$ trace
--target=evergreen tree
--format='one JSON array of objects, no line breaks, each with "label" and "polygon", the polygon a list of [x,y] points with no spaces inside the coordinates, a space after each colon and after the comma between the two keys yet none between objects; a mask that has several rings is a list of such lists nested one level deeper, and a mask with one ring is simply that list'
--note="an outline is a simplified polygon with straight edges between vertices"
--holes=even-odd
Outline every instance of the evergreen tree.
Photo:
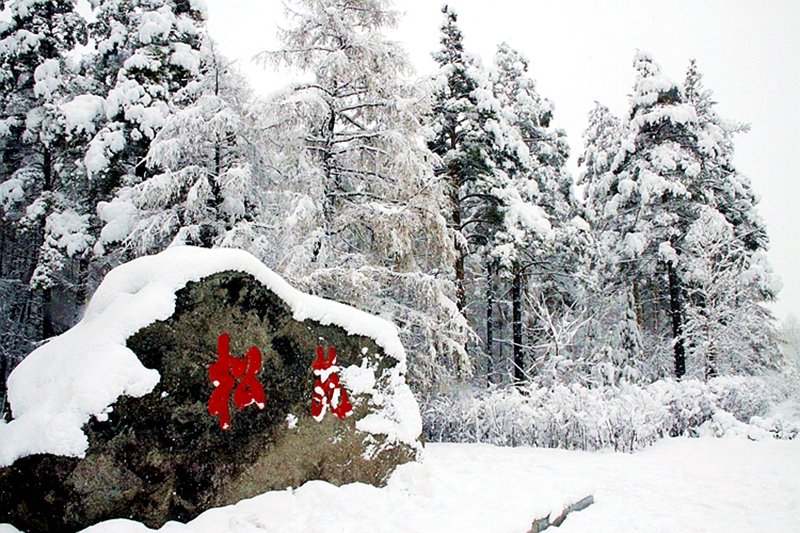
[{"label": "evergreen tree", "polygon": [[762,305],[764,294],[771,294],[779,289],[763,250],[755,253],[746,250],[744,241],[736,237],[734,226],[715,208],[704,205],[699,217],[690,228],[686,238],[687,246],[685,279],[689,303],[686,310],[687,372],[702,378],[734,374],[751,374],[780,367],[780,352],[775,342],[770,322],[771,316]]},{"label": "evergreen tree", "polygon": [[456,252],[453,268],[458,293],[457,304],[465,312],[474,331],[485,338],[484,350],[475,349],[475,356],[485,355],[489,379],[501,372],[495,352],[495,310],[497,306],[498,282],[502,269],[514,262],[509,256],[515,254],[523,234],[547,230],[548,224],[541,209],[532,201],[534,190],[525,181],[533,160],[522,131],[513,121],[518,119],[513,108],[518,88],[508,87],[506,92],[494,82],[515,84],[515,80],[497,79],[482,67],[479,61],[464,50],[462,33],[457,25],[457,16],[449,6],[444,6],[441,42],[442,48],[433,55],[440,67],[434,82],[433,103],[430,121],[432,132],[427,146],[442,159],[435,171],[445,189],[448,202],[441,207],[453,235]]},{"label": "evergreen tree", "polygon": [[585,186],[584,193],[586,220],[594,225],[607,222],[604,211],[606,203],[610,198],[611,185],[615,179],[611,169],[612,164],[619,150],[622,139],[622,125],[620,119],[613,115],[607,107],[595,101],[595,106],[588,115],[588,125],[583,135],[584,143],[584,150],[578,161],[578,165],[584,167],[577,184]]},{"label": "evergreen tree", "polygon": [[641,298],[643,291],[648,290],[654,300],[663,300],[666,294],[667,312],[672,331],[675,375],[680,378],[685,372],[685,285],[681,277],[681,260],[686,232],[697,215],[693,202],[698,186],[699,165],[693,148],[695,141],[689,124],[697,119],[693,106],[683,103],[680,87],[665,77],[649,55],[639,52],[633,61],[638,74],[621,148],[612,165],[614,177],[604,215],[618,218],[615,252],[621,272],[634,285],[634,293]]},{"label": "evergreen tree", "polygon": [[577,163],[583,167],[579,181],[584,187],[584,213],[591,226],[593,242],[588,259],[588,266],[593,275],[584,298],[593,310],[580,341],[584,344],[585,355],[592,363],[587,370],[595,383],[616,383],[621,379],[629,381],[653,381],[664,374],[652,342],[649,350],[645,350],[643,335],[645,328],[645,307],[640,289],[641,280],[636,277],[632,280],[620,275],[620,264],[616,261],[615,252],[618,234],[617,217],[606,215],[606,208],[615,193],[614,189],[617,178],[611,167],[620,150],[623,137],[623,124],[607,107],[597,102],[588,117],[588,126],[584,133],[585,148]]},{"label": "evergreen tree", "polygon": [[[92,57],[91,72],[105,101],[107,122],[92,140],[85,156],[85,165],[99,200],[108,199],[119,186],[136,184],[158,172],[156,168],[149,171],[145,159],[151,143],[172,112],[173,98],[177,92],[199,76],[204,57],[202,47],[205,39],[204,26],[207,15],[205,6],[201,1],[157,0],[91,0],[96,12],[96,21],[90,25],[90,34],[97,43],[97,53]],[[104,87],[110,87],[106,94]]]},{"label": "evergreen tree", "polygon": [[0,275],[2,286],[1,379],[4,384],[6,373],[28,352],[35,342],[58,333],[65,327],[54,299],[54,291],[66,289],[57,269],[62,250],[69,255],[83,253],[86,243],[79,243],[80,237],[73,239],[73,234],[82,234],[81,214],[71,210],[59,219],[58,213],[74,203],[70,180],[75,174],[73,137],[81,134],[73,127],[75,106],[69,106],[76,84],[76,73],[66,58],[77,44],[86,42],[85,22],[75,11],[75,1],[60,0],[45,2],[14,1],[8,4],[11,21],[0,23],[0,207],[2,214],[0,229]]},{"label": "evergreen tree", "polygon": [[129,254],[136,255],[158,252],[170,243],[191,244],[210,247],[221,245],[239,223],[256,219],[261,211],[259,204],[263,173],[258,147],[262,143],[257,122],[260,117],[244,79],[227,66],[224,57],[205,53],[198,77],[176,92],[171,101],[171,112],[152,141],[145,159],[146,166],[154,175],[140,182],[120,189],[111,202],[99,202],[98,211],[106,224],[98,247],[120,241]]},{"label": "evergreen tree", "polygon": [[752,372],[774,365],[779,351],[773,340],[770,313],[760,304],[774,299],[780,289],[780,281],[774,275],[765,255],[768,245],[766,225],[756,211],[757,199],[747,178],[736,171],[733,165],[733,135],[750,129],[747,125],[724,120],[716,114],[711,91],[704,87],[696,63],[693,59],[687,71],[684,87],[685,100],[696,110],[697,120],[692,125],[700,167],[698,175],[701,208],[687,235],[687,292],[688,300],[686,332],[688,352],[692,360],[693,372],[708,377],[721,373]]},{"label": "evergreen tree", "polygon": [[457,14],[446,4],[442,9],[445,19],[441,27],[441,49],[432,56],[439,65],[439,74],[436,79],[430,123],[433,133],[428,144],[430,150],[441,158],[441,164],[435,171],[444,183],[448,201],[446,219],[453,235],[456,253],[454,267],[459,311],[467,312],[467,258],[478,247],[485,246],[502,221],[500,210],[501,200],[492,191],[506,188],[508,176],[496,165],[507,128],[500,124],[499,102],[495,99],[488,74],[474,57],[464,51],[463,36],[457,25]]},{"label": "evergreen tree", "polygon": [[[504,223],[502,229],[495,234],[491,255],[495,259],[501,278],[510,283],[511,305],[510,319],[515,382],[521,382],[526,378],[525,351],[534,356],[532,345],[542,345],[545,338],[552,339],[552,329],[546,322],[560,319],[563,312],[576,301],[575,279],[578,275],[579,252],[584,245],[582,231],[586,224],[574,220],[578,213],[572,178],[564,167],[569,153],[563,132],[552,129],[553,105],[537,93],[534,82],[528,76],[528,60],[503,42],[494,58],[493,87],[507,130],[502,139],[504,144],[497,163],[509,176],[508,186],[500,195]],[[529,324],[527,350],[523,337],[525,324]],[[536,308],[523,309],[526,300],[530,303],[537,302]]]},{"label": "evergreen tree", "polygon": [[[752,332],[761,351],[767,348],[767,315],[757,303],[774,296],[777,285],[763,257],[767,237],[763,224],[755,211],[755,199],[746,179],[732,169],[732,135],[744,129],[741,125],[726,123],[714,114],[710,93],[703,88],[695,64],[691,65],[684,90],[665,77],[649,55],[639,52],[633,62],[638,74],[630,111],[618,147],[613,141],[613,122],[601,115],[597,123],[608,123],[609,140],[599,133],[585,156],[592,164],[585,176],[589,206],[602,233],[601,240],[612,255],[611,264],[630,287],[637,322],[647,336],[647,350],[658,353],[659,338],[669,326],[675,375],[681,378],[687,371],[687,353],[691,373],[699,373],[698,364],[709,375],[716,373],[715,355],[718,349],[709,343],[712,315],[726,325],[734,315],[743,317],[739,330]],[[741,305],[739,312],[729,316],[718,308],[722,301],[727,305]],[[608,145],[616,154],[607,170],[604,149]],[[724,252],[718,247],[731,236],[735,237],[724,246]],[[734,284],[731,279],[756,281]],[[756,323],[763,330],[753,334]],[[706,308],[713,302],[716,312]],[[755,357],[755,350],[743,349]]]},{"label": "evergreen tree", "polygon": [[[742,241],[743,248],[750,251],[766,250],[769,242],[764,221],[757,213],[756,207],[758,200],[747,177],[740,174],[733,166],[733,138],[735,134],[749,131],[749,125],[725,120],[718,116],[713,106],[717,103],[712,100],[712,92],[704,87],[695,61],[691,60],[684,85],[685,100],[695,108],[697,119],[693,128],[697,141],[697,147],[701,160],[700,178],[703,184],[703,193],[702,202],[719,210],[728,222],[733,225],[736,238]],[[764,293],[764,297],[773,297],[776,295]]]}]

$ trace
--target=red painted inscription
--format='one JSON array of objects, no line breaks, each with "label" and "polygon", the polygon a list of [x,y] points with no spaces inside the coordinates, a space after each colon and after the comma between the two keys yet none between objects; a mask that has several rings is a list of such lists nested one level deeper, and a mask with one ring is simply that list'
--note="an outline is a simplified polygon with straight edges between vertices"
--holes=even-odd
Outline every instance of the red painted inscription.
[{"label": "red painted inscription", "polygon": [[336,353],[334,347],[329,347],[327,360],[324,356],[324,351],[322,347],[317,347],[317,358],[312,364],[313,373],[317,376],[312,397],[312,417],[319,422],[324,418],[325,412],[328,406],[334,415],[341,419],[348,417],[352,414],[352,407],[348,400],[347,393],[340,383],[338,373],[339,369],[336,359]]},{"label": "red painted inscription", "polygon": [[220,415],[220,428],[227,431],[230,427],[229,397],[233,389],[233,403],[237,408],[241,409],[251,404],[256,404],[260,410],[265,408],[265,394],[262,386],[255,376],[261,368],[262,360],[261,353],[255,346],[251,347],[243,359],[238,359],[230,355],[229,344],[230,339],[228,333],[224,333],[218,337],[218,361],[209,367],[209,377],[215,388],[208,402],[208,411],[213,416]]}]

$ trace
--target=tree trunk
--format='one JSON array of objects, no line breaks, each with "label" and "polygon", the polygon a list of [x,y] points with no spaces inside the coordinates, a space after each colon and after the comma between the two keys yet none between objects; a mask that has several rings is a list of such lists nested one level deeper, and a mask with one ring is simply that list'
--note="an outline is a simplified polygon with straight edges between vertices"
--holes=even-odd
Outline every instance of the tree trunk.
[{"label": "tree trunk", "polygon": [[6,253],[6,237],[8,226],[4,217],[2,221],[0,221],[0,278],[4,278],[7,276],[6,271],[6,263],[4,260]]},{"label": "tree trunk", "polygon": [[489,384],[493,382],[493,372],[494,350],[493,346],[494,342],[493,335],[494,335],[493,326],[494,289],[493,282],[493,271],[490,260],[487,260],[486,270],[487,274],[486,285],[486,346],[487,368],[487,380]]},{"label": "tree trunk", "polygon": [[215,178],[213,187],[216,187],[215,197],[219,195],[219,185],[218,180],[221,173],[221,152],[220,141],[218,137],[215,143],[214,154],[215,174]]},{"label": "tree trunk", "polygon": [[514,372],[514,380],[517,385],[523,384],[524,378],[524,365],[522,347],[522,300],[521,295],[522,275],[522,271],[517,271],[514,276],[511,289],[512,295],[512,328],[513,350]]},{"label": "tree trunk", "polygon": [[329,117],[325,127],[325,135],[326,139],[325,144],[322,150],[322,161],[324,170],[325,196],[325,203],[323,207],[323,213],[325,221],[325,233],[328,234],[331,230],[335,213],[336,205],[335,196],[338,189],[338,181],[334,167],[333,152],[333,137],[336,121],[335,111],[331,108]]},{"label": "tree trunk", "polygon": [[48,191],[52,190],[53,186],[52,177],[52,156],[49,148],[45,145],[43,153],[43,190]]},{"label": "tree trunk", "polygon": [[41,291],[42,304],[42,340],[47,339],[54,336],[56,333],[53,321],[52,296],[52,288],[46,288]]},{"label": "tree trunk", "polygon": [[637,323],[642,331],[645,326],[644,321],[644,312],[642,304],[641,293],[640,286],[638,280],[634,280],[632,289],[633,291],[633,301],[636,319]]},{"label": "tree trunk", "polygon": [[455,265],[456,281],[456,290],[457,306],[460,313],[465,314],[466,304],[465,279],[464,252],[463,248],[457,244],[456,249],[456,253],[457,253]]},{"label": "tree trunk", "polygon": [[466,307],[465,276],[465,256],[467,252],[463,244],[464,238],[462,232],[461,206],[460,204],[458,183],[459,179],[457,174],[451,172],[452,185],[451,194],[453,227],[454,233],[454,243],[456,255],[455,260],[455,272],[456,294],[457,306],[460,313],[464,314]]},{"label": "tree trunk", "polygon": [[705,373],[705,379],[708,380],[718,376],[717,367],[717,352],[716,345],[712,344],[709,349],[707,356],[706,368]]},{"label": "tree trunk", "polygon": [[9,361],[7,361],[7,355],[4,353],[0,353],[0,419],[5,419],[6,411],[6,398],[7,394],[6,387],[6,383],[8,375],[7,369],[9,365]]},{"label": "tree trunk", "polygon": [[683,304],[681,292],[682,289],[679,277],[672,263],[668,263],[669,293],[670,291],[670,308],[673,332],[674,351],[675,373],[676,378],[680,379],[685,373],[685,348],[683,334]]},{"label": "tree trunk", "polygon": [[89,296],[90,270],[91,262],[88,256],[80,258],[78,265],[79,270],[78,275],[78,280],[75,295],[75,305],[79,312],[79,316],[82,316],[85,306],[88,304]]},{"label": "tree trunk", "polygon": [[[42,305],[41,309],[42,313],[42,339],[46,339],[55,335],[52,312],[52,289],[49,287],[41,291]],[[43,177],[44,181],[43,186],[43,191],[52,191],[54,186],[52,168],[52,155],[49,147],[45,145],[43,153]],[[45,217],[41,224],[37,237],[39,237],[40,241],[39,246],[44,240],[47,216]],[[50,213],[53,207],[47,212]]]}]

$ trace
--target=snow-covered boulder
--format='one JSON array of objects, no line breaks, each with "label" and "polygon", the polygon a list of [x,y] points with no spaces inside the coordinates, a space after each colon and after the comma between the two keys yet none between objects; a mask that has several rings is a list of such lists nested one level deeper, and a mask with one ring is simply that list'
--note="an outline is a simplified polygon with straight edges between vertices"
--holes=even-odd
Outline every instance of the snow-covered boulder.
[{"label": "snow-covered boulder", "polygon": [[[80,324],[34,351],[14,370],[7,383],[14,420],[0,423],[0,519],[27,531],[74,531],[105,519],[130,517],[156,528],[168,520],[187,521],[210,507],[229,504],[270,490],[296,487],[313,478],[341,484],[359,481],[381,486],[397,465],[415,459],[420,449],[421,420],[416,402],[405,382],[405,355],[393,324],[347,306],[298,292],[253,257],[242,251],[174,247],[158,255],[136,259],[110,272],[94,295]],[[337,367],[324,362],[331,346],[337,351]],[[312,417],[312,397],[315,393],[323,415]],[[317,354],[318,346],[323,348],[322,365]],[[320,394],[320,384],[333,394]]]}]

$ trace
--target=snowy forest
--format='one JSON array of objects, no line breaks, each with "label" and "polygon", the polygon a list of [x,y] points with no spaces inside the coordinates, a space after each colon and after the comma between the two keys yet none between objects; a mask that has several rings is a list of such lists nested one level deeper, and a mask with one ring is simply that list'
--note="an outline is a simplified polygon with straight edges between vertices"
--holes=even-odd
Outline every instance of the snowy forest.
[{"label": "snowy forest", "polygon": [[[666,434],[678,434],[709,419],[714,404],[745,422],[798,393],[800,327],[778,327],[765,305],[777,297],[781,284],[767,261],[768,237],[750,181],[733,167],[734,139],[749,126],[717,115],[713,95],[694,60],[674,82],[647,52],[635,51],[628,112],[619,118],[599,102],[587,118],[577,177],[568,171],[569,146],[564,132],[552,126],[558,95],[539,95],[526,55],[502,42],[487,65],[467,51],[454,9],[444,5],[436,72],[416,74],[401,45],[384,35],[400,17],[389,0],[294,0],[288,3],[290,25],[280,31],[281,48],[257,56],[264,68],[291,72],[298,81],[267,97],[256,97],[235,65],[220,54],[205,27],[208,16],[203,0],[90,0],[92,13],[77,11],[77,0],[0,0],[8,20],[0,23],[0,381],[41,342],[73,327],[104,274],[119,264],[177,245],[246,249],[300,290],[351,305],[396,323],[409,358],[407,378],[420,403],[428,439],[576,447],[632,449]],[[612,429],[587,431],[589,420],[619,416]],[[573,419],[552,429],[553,412]],[[11,416],[1,388],[0,411]]]}]

